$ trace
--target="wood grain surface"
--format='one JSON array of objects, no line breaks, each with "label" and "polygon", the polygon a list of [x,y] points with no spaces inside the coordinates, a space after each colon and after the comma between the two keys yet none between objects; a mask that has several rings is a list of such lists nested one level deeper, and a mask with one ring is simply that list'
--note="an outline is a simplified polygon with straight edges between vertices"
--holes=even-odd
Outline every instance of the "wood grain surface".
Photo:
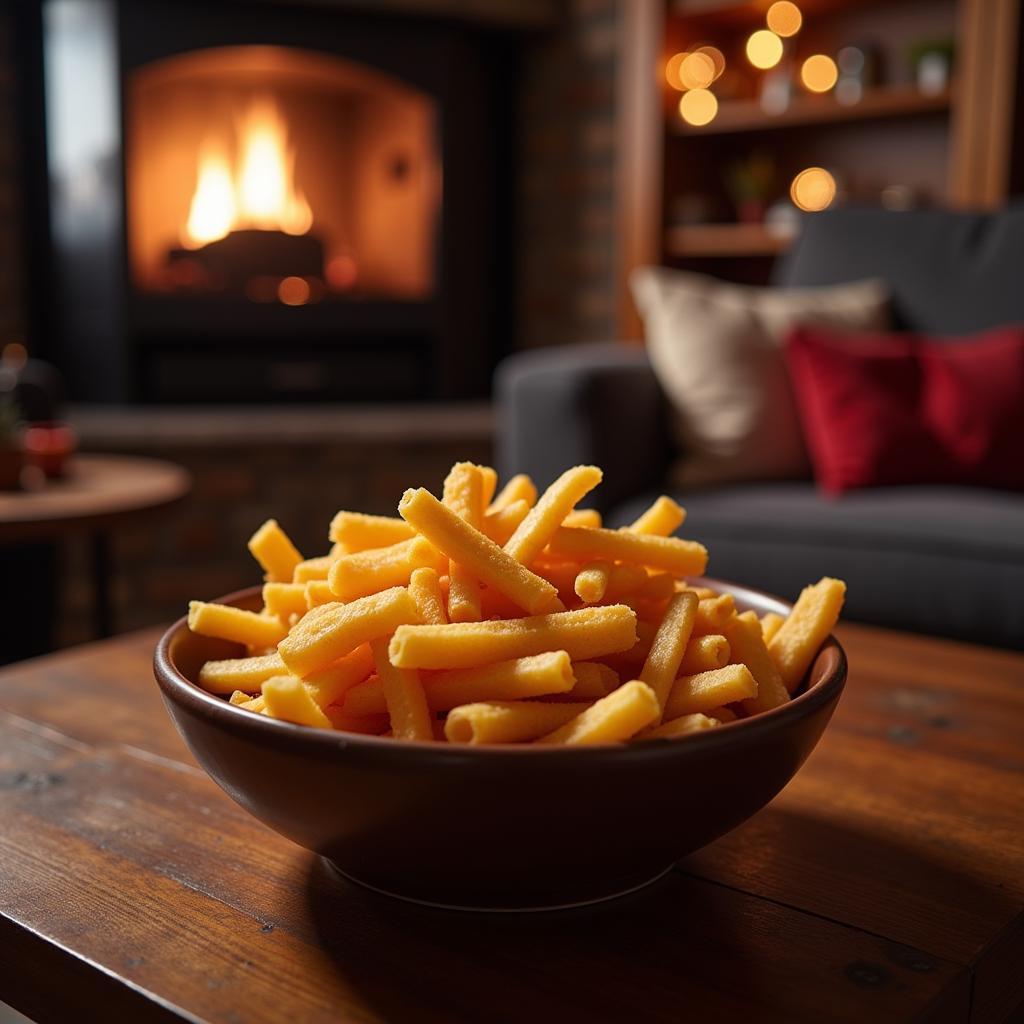
[{"label": "wood grain surface", "polygon": [[1024,999],[1020,967],[1024,960],[1024,656],[848,625],[839,632],[850,656],[851,678],[832,724],[802,772],[770,806],[734,832],[684,861],[662,882],[630,897],[589,909],[534,915],[469,914],[425,909],[369,893],[333,875],[316,857],[276,836],[242,811],[199,770],[170,724],[149,669],[156,633],[143,632],[0,671],[0,997],[39,1021],[369,1022],[558,1021],[962,1021],[980,1024],[1010,1019]]}]

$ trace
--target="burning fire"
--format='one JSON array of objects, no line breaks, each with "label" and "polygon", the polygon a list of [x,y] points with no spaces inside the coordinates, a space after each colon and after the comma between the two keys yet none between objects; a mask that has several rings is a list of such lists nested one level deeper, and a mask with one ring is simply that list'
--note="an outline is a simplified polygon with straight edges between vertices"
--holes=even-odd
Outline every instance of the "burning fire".
[{"label": "burning fire", "polygon": [[304,196],[293,184],[295,153],[288,144],[287,127],[275,102],[270,97],[252,101],[238,125],[239,157],[234,175],[224,150],[215,144],[208,144],[200,151],[196,188],[192,198],[183,243],[188,248],[196,248],[221,238],[237,228],[276,229],[292,235],[306,234],[312,225],[312,211]]}]

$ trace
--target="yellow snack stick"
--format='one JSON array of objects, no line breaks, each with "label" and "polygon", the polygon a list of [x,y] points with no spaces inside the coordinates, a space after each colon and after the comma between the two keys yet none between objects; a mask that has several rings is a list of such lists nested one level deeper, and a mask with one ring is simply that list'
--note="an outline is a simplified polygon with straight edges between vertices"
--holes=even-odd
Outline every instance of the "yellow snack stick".
[{"label": "yellow snack stick", "polygon": [[556,704],[533,701],[489,701],[463,705],[455,708],[448,714],[444,728],[445,737],[451,742],[472,744],[529,742],[549,733],[575,718],[591,705],[579,702]]},{"label": "yellow snack stick", "polygon": [[795,690],[808,670],[816,654],[835,625],[845,599],[846,586],[844,581],[824,576],[818,583],[804,588],[787,619],[771,639],[769,650],[788,692]]},{"label": "yellow snack stick", "polygon": [[229,606],[191,600],[189,604],[188,626],[191,631],[198,634],[262,648],[272,648],[285,636],[287,629],[278,618]]},{"label": "yellow snack stick", "polygon": [[357,599],[347,604],[334,603],[318,606],[307,613],[278,645],[278,650],[287,667],[298,676],[305,676],[341,658],[363,643],[391,633],[401,625],[420,621],[416,606],[406,588],[395,587],[373,595]]},{"label": "yellow snack stick", "polygon": [[516,561],[482,533],[460,518],[423,488],[406,490],[399,506],[399,513],[450,560],[463,565],[485,584],[499,591],[523,609],[534,614],[558,610],[563,607],[553,586]]},{"label": "yellow snack stick", "polygon": [[[443,503],[474,529],[480,530],[483,516],[483,480],[480,468],[470,463],[455,463],[444,482]],[[481,617],[481,590],[479,581],[469,567],[456,561],[451,561],[449,567],[448,619],[453,622],[479,621]]]},{"label": "yellow snack stick", "polygon": [[[648,585],[648,581],[659,580],[663,577],[660,573],[658,577],[649,577],[646,571],[641,566],[621,564],[616,564],[611,566],[606,589],[602,601],[616,601],[623,597],[642,593]],[[656,587],[663,598],[668,598],[674,592],[674,588],[662,593],[663,585],[659,582]],[[664,578],[671,579],[667,574]]]},{"label": "yellow snack stick", "polygon": [[428,624],[444,624],[448,622],[446,611],[446,601],[437,571],[431,567],[421,567],[414,570],[411,575],[408,588],[419,613],[421,621]]},{"label": "yellow snack stick", "polygon": [[490,501],[488,513],[496,513],[520,501],[524,501],[528,509],[535,504],[537,499],[537,489],[531,478],[525,474],[517,474],[509,479],[498,494]]},{"label": "yellow snack stick", "polygon": [[413,537],[416,532],[403,520],[393,516],[384,516],[346,511],[340,511],[334,517],[329,528],[329,540],[344,545],[348,554],[364,550],[387,547]]},{"label": "yellow snack stick", "polygon": [[619,561],[663,570],[684,576],[703,574],[707,564],[707,550],[700,543],[673,538],[633,533],[629,531],[560,527],[555,533],[548,546],[548,551],[553,558],[582,561],[597,560]]},{"label": "yellow snack stick", "polygon": [[581,499],[600,483],[603,475],[599,468],[592,466],[576,466],[563,473],[542,495],[504,547],[504,551],[517,562],[528,565],[537,557],[560,527],[563,521]]},{"label": "yellow snack stick", "polygon": [[389,720],[386,713],[366,716],[355,716],[347,715],[338,706],[332,706],[324,709],[324,713],[335,730],[368,735],[378,735],[389,729]]},{"label": "yellow snack stick", "polygon": [[[672,575],[668,573],[655,573],[646,577],[634,592],[638,600],[655,601],[666,601],[676,592],[675,581]],[[620,566],[616,568],[624,569],[637,567]]]},{"label": "yellow snack stick", "polygon": [[571,690],[563,696],[572,700],[595,700],[606,696],[620,685],[620,677],[613,669],[599,662],[583,661],[572,662],[572,671],[576,681]]},{"label": "yellow snack stick", "polygon": [[617,670],[625,666],[624,674],[631,678],[635,677],[639,667],[643,664],[648,654],[656,632],[656,626],[649,622],[638,618],[636,625],[637,640],[631,648],[601,660],[612,661]]},{"label": "yellow snack stick", "polygon": [[602,601],[605,597],[612,574],[612,565],[607,562],[594,562],[586,565],[579,571],[574,581],[574,591],[579,598],[586,603],[593,604]]},{"label": "yellow snack stick", "polygon": [[678,717],[655,728],[646,730],[637,738],[641,740],[664,738],[673,738],[717,727],[721,724],[717,719],[701,713],[695,713]]},{"label": "yellow snack stick", "polygon": [[684,585],[683,589],[688,589],[696,593],[700,600],[714,599],[716,597],[720,596],[718,591],[711,588],[700,586],[692,586]]},{"label": "yellow snack stick", "polygon": [[698,674],[679,677],[673,684],[665,705],[664,718],[669,721],[682,716],[700,712],[707,712],[724,704],[755,697],[758,691],[758,684],[746,665],[731,664],[721,668]]},{"label": "yellow snack stick", "polygon": [[371,549],[339,557],[330,568],[328,579],[329,587],[337,600],[350,601],[376,593],[387,588],[407,585],[414,569],[425,566],[437,567],[441,564],[437,550],[420,536],[385,548]]},{"label": "yellow snack stick", "polygon": [[295,565],[292,578],[294,583],[305,583],[312,580],[322,580],[327,579],[330,568],[340,555],[329,554],[304,560]]},{"label": "yellow snack stick", "polygon": [[684,522],[686,515],[685,509],[669,497],[662,495],[645,512],[630,525],[628,529],[634,533],[661,536],[668,536],[674,533]]},{"label": "yellow snack stick", "polygon": [[583,528],[597,528],[602,526],[602,518],[599,510],[589,509],[574,509],[569,512],[562,521],[562,525]]},{"label": "yellow snack stick", "polygon": [[725,594],[710,598],[704,598],[699,600],[694,629],[695,635],[721,634],[723,628],[735,613],[735,603],[731,594]]},{"label": "yellow snack stick", "polygon": [[372,674],[369,678],[350,688],[344,695],[339,705],[340,711],[344,714],[351,717],[362,717],[387,714],[387,707],[382,684],[378,675]]},{"label": "yellow snack stick", "polygon": [[769,648],[769,652],[771,652],[771,642],[774,637],[785,621],[785,617],[777,613],[771,612],[763,614],[760,619],[764,641]]},{"label": "yellow snack stick", "polygon": [[374,659],[369,645],[364,643],[337,661],[306,676],[303,681],[314,702],[321,708],[337,703],[348,690],[365,680],[374,669]]},{"label": "yellow snack stick", "polygon": [[396,739],[424,741],[434,741],[432,720],[418,670],[393,667],[388,658],[388,641],[386,637],[379,637],[371,642],[373,658],[382,687],[393,734]]},{"label": "yellow snack stick", "polygon": [[687,591],[673,597],[658,628],[643,667],[638,678],[647,684],[656,695],[660,708],[664,709],[669,694],[672,688],[693,629],[698,603],[696,596]]},{"label": "yellow snack stick", "polygon": [[479,515],[481,519],[491,504],[494,497],[497,485],[497,471],[492,467],[484,465],[476,466],[480,474],[482,487],[481,488],[481,502]]},{"label": "yellow snack stick", "polygon": [[[446,711],[458,706],[485,700],[516,700],[552,694],[567,694],[574,688],[576,681],[568,655],[561,650],[482,666],[478,668],[444,670],[422,675],[422,682],[428,706],[433,711]],[[376,713],[384,708],[383,691],[379,681],[370,680],[350,690],[342,705],[347,714],[361,715]]]},{"label": "yellow snack stick", "polygon": [[291,675],[273,676],[262,684],[262,692],[266,713],[271,717],[302,725],[325,728],[331,728],[331,722],[314,701],[300,679]]},{"label": "yellow snack stick", "polygon": [[249,551],[265,571],[267,580],[274,582],[291,582],[295,566],[302,561],[302,556],[282,529],[275,519],[267,519],[248,541]]},{"label": "yellow snack stick", "polygon": [[286,623],[292,615],[303,616],[308,609],[306,602],[306,591],[305,584],[299,583],[287,583],[269,582],[264,584],[262,591],[265,614],[275,616]]},{"label": "yellow snack stick", "polygon": [[254,713],[265,713],[266,708],[265,699],[261,693],[252,699],[237,706]]},{"label": "yellow snack stick", "polygon": [[529,512],[530,506],[525,500],[520,499],[494,511],[489,511],[484,515],[481,526],[482,532],[497,544],[502,547],[513,534]]},{"label": "yellow snack stick", "polygon": [[702,636],[692,636],[679,668],[680,675],[690,675],[723,667],[729,662],[731,653],[728,641],[723,635],[710,634]]},{"label": "yellow snack stick", "polygon": [[555,587],[561,600],[568,602],[572,602],[578,598],[575,592],[575,581],[581,570],[579,563],[569,562],[550,562],[537,560],[531,568],[533,572],[545,579]]},{"label": "yellow snack stick", "polygon": [[217,694],[227,694],[237,690],[253,693],[258,692],[263,681],[271,677],[285,672],[285,666],[277,651],[271,654],[255,657],[207,661],[200,669],[198,682],[206,691]]},{"label": "yellow snack stick", "polygon": [[337,600],[327,580],[312,580],[303,585],[307,610],[323,604],[335,602]]},{"label": "yellow snack stick", "polygon": [[738,719],[737,714],[730,708],[724,705],[707,711],[707,715],[721,723],[731,722]]},{"label": "yellow snack stick", "polygon": [[553,732],[539,738],[536,742],[543,744],[586,745],[626,741],[647,726],[658,720],[660,708],[655,692],[642,681],[632,679]]},{"label": "yellow snack stick", "polygon": [[229,697],[229,703],[233,705],[239,705],[247,703],[252,699],[252,695],[239,690],[234,690]]},{"label": "yellow snack stick", "polygon": [[392,663],[398,666],[434,669],[471,667],[553,651],[565,651],[572,660],[593,660],[615,652],[627,650],[636,644],[636,616],[632,610],[622,605],[600,606],[524,618],[443,625],[403,625],[396,629],[389,650]]},{"label": "yellow snack stick", "polygon": [[[790,699],[777,667],[770,655],[764,642],[760,622],[752,610],[732,619],[723,629],[723,634],[729,642],[731,662],[745,664],[757,683],[757,694],[743,701],[743,709],[748,714],[757,714],[785,703]],[[732,703],[730,699],[723,699],[720,703]]]}]

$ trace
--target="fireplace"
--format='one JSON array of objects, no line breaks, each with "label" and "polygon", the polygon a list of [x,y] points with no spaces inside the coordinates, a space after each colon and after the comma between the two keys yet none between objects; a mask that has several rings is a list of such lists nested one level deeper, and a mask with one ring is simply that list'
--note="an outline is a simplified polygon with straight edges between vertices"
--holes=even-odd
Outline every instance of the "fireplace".
[{"label": "fireplace", "polygon": [[[449,22],[294,3],[118,3],[111,0],[45,0],[43,14],[53,260],[55,353],[78,398],[121,401],[396,400],[475,397],[487,393],[490,371],[504,348],[510,285],[505,241],[511,168],[505,152],[513,46],[507,36]],[[65,136],[76,130],[71,113],[89,87],[96,91],[86,128],[104,144],[74,147]]]}]

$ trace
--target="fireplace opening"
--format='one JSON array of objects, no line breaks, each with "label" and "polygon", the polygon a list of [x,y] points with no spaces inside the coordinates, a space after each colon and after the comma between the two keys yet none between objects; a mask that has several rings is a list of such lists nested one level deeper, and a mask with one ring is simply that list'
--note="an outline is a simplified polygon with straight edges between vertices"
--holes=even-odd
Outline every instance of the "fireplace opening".
[{"label": "fireplace opening", "polygon": [[341,58],[277,46],[233,46],[176,55],[133,70],[128,83],[126,176],[128,248],[132,285],[142,293],[243,298],[251,302],[296,305],[366,299],[398,301],[430,299],[435,289],[441,170],[437,149],[436,102],[429,96],[385,74]]}]

